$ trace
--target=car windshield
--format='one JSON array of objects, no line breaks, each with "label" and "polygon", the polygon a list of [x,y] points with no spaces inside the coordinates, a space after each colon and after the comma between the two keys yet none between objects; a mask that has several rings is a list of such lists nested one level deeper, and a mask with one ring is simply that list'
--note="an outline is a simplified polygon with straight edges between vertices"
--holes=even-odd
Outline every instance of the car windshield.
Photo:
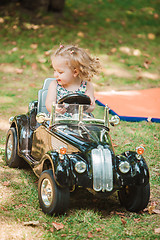
[{"label": "car windshield", "polygon": [[70,122],[74,123],[78,121],[79,122],[89,122],[87,123],[95,122],[99,122],[100,124],[104,124],[104,107],[96,105],[96,106],[93,112],[91,113],[88,112],[89,105],[68,104],[67,104],[66,103],[62,104],[56,104],[53,106],[53,110],[51,116],[51,120],[54,121],[58,122],[58,121],[62,122],[63,120],[72,123]]},{"label": "car windshield", "polygon": [[96,143],[104,142],[109,143],[108,130],[109,129],[105,126],[104,115],[104,107],[96,106],[95,110],[91,113],[88,113],[87,110],[89,106],[88,105],[66,104],[56,104],[53,108],[51,119],[51,125],[54,125],[54,129],[55,128],[60,132],[68,136],[71,135],[76,137],[77,138],[82,139],[82,137],[84,141],[89,141],[98,142]]}]

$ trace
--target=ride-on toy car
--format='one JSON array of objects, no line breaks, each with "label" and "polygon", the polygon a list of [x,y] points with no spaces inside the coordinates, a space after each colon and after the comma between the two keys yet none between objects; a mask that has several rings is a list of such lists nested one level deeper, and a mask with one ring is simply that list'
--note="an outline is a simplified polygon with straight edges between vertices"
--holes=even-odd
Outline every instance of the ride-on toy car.
[{"label": "ride-on toy car", "polygon": [[150,195],[149,172],[147,165],[142,155],[143,151],[143,147],[138,147],[136,151],[126,151],[119,155],[116,155],[113,147],[109,132],[110,130],[109,125],[117,125],[120,119],[114,115],[109,121],[109,108],[106,106],[103,110],[104,114],[102,119],[98,116],[102,115],[102,110],[92,114],[87,113],[87,109],[91,99],[85,95],[81,94],[73,94],[66,96],[53,106],[51,115],[49,116],[45,107],[45,101],[48,85],[54,79],[46,79],[43,89],[39,91],[38,101],[33,101],[29,106],[29,110],[27,114],[15,116],[10,119],[10,128],[7,134],[5,154],[7,164],[11,167],[20,167],[24,160],[29,164],[38,178],[38,195],[40,206],[45,213],[50,214],[54,214],[64,213],[69,206],[70,192],[79,187],[85,188],[96,196],[107,197],[117,191],[120,202],[129,211],[137,212],[144,209],[148,204]]}]

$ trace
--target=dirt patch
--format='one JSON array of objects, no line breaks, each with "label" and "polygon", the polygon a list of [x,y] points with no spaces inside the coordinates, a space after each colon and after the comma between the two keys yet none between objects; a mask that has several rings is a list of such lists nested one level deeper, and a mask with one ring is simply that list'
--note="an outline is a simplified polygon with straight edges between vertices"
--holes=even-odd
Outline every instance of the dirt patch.
[{"label": "dirt patch", "polygon": [[0,63],[0,71],[4,73],[14,73],[15,72],[15,68],[13,64],[6,63],[2,63],[1,65]]},{"label": "dirt patch", "polygon": [[0,130],[7,131],[8,130],[10,126],[8,121],[6,120],[0,119]]},{"label": "dirt patch", "polygon": [[118,77],[130,78],[133,77],[131,73],[124,69],[115,65],[111,65],[106,68],[103,68],[102,71],[105,75],[109,76],[110,75],[114,75]]},{"label": "dirt patch", "polygon": [[42,239],[43,232],[41,228],[37,227],[28,226],[24,226],[20,223],[12,223],[10,219],[6,218],[0,216],[0,223],[1,221],[0,230],[0,239],[3,240],[15,240],[13,239],[19,240],[23,240],[21,239],[28,240]]},{"label": "dirt patch", "polygon": [[[12,192],[11,189],[5,186],[2,186],[4,185],[0,183],[0,206],[1,206],[7,202],[11,202],[12,201],[12,197],[14,193],[13,194],[13,190]],[[1,170],[0,168],[0,172],[1,174]],[[4,183],[5,185],[5,182]],[[7,185],[7,182],[6,183]]]},{"label": "dirt patch", "polygon": [[[1,155],[0,157],[0,165],[1,163],[0,172],[1,179],[0,186],[0,208],[1,212],[5,211],[4,212],[4,214],[0,213],[0,239],[3,240],[15,240],[13,239],[19,240],[23,240],[21,239],[28,240],[33,240],[42,239],[42,236],[44,232],[44,230],[40,223],[36,226],[25,226],[23,222],[16,222],[14,218],[12,221],[12,216],[8,217],[6,216],[4,217],[5,213],[9,214],[5,206],[10,206],[8,205],[13,204],[14,198],[15,193],[14,192],[10,187],[11,184],[16,182],[17,184],[21,184],[22,179],[19,178],[19,170],[17,169],[11,169],[8,167],[4,165],[4,161]],[[23,181],[26,185],[28,184],[27,180],[23,180]]]}]

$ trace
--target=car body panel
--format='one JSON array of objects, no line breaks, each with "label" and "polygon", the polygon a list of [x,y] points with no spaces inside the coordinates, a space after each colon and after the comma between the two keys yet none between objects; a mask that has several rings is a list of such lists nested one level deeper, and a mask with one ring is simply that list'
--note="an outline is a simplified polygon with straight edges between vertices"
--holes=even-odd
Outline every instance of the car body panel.
[{"label": "car body panel", "polygon": [[[84,123],[80,121],[70,122],[64,122],[62,121],[56,122],[51,125],[49,121],[45,121],[42,123],[38,123],[36,119],[37,113],[37,102],[35,102],[32,109],[26,114],[15,116],[11,123],[11,127],[16,127],[18,142],[18,155],[24,159],[31,167],[38,178],[42,172],[49,169],[52,169],[54,178],[57,185],[62,188],[69,187],[71,191],[78,187],[82,187],[96,195],[101,195],[106,196],[111,195],[114,191],[119,190],[126,186],[145,185],[149,182],[149,170],[144,158],[141,156],[137,155],[136,151],[127,151],[119,155],[115,155],[115,153],[108,127],[104,125],[95,123]],[[125,161],[128,162],[130,166],[130,170],[126,173],[122,173],[119,168],[120,163]],[[80,162],[84,163],[86,166],[86,170],[82,173],[78,173],[76,170],[76,164]],[[66,148],[66,153],[62,156],[60,153],[60,147]],[[97,157],[93,156],[98,153]]]}]

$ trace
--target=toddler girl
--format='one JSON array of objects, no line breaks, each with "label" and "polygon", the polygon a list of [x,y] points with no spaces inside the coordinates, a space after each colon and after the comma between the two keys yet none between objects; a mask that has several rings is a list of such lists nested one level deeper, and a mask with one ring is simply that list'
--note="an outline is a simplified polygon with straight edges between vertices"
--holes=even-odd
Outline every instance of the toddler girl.
[{"label": "toddler girl", "polygon": [[73,93],[81,93],[85,94],[89,96],[91,100],[91,104],[87,111],[88,112],[92,112],[95,107],[94,90],[93,85],[90,80],[94,75],[98,73],[98,69],[100,65],[98,59],[92,57],[83,49],[72,45],[66,46],[61,45],[59,48],[51,58],[53,69],[54,67],[54,76],[57,80],[53,80],[49,86],[46,101],[46,107],[49,113],[51,112],[52,104],[54,103],[58,103],[59,99],[60,99],[66,95]]}]

